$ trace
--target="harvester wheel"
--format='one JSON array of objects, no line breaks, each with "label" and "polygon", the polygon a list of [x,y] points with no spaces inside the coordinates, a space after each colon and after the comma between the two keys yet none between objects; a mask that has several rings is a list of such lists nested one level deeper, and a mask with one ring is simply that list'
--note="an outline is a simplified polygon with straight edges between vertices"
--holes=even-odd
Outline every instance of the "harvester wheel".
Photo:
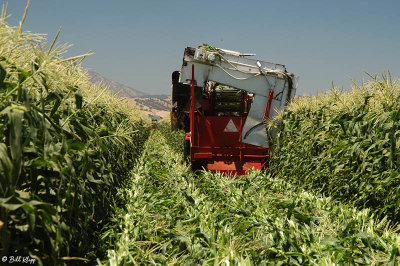
[{"label": "harvester wheel", "polygon": [[261,169],[263,171],[265,171],[269,169],[270,165],[270,160],[269,159],[263,163]]},{"label": "harvester wheel", "polygon": [[184,158],[187,164],[188,163],[190,162],[190,144],[189,142],[185,142],[184,145]]},{"label": "harvester wheel", "polygon": [[209,164],[205,161],[191,161],[191,168],[194,173],[198,172],[196,171],[200,171],[204,168],[206,171],[207,169],[207,164]]}]

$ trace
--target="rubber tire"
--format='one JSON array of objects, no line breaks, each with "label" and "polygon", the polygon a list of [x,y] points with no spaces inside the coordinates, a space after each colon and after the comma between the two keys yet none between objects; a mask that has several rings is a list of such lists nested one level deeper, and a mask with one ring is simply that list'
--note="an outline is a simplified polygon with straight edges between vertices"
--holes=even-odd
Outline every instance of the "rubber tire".
[{"label": "rubber tire", "polygon": [[184,159],[186,163],[190,163],[190,143],[185,143],[184,146]]},{"label": "rubber tire", "polygon": [[191,164],[191,168],[194,173],[198,173],[200,171],[204,169],[207,170],[207,164],[209,164],[205,161],[192,161]]},{"label": "rubber tire", "polygon": [[262,171],[264,172],[268,170],[269,170],[270,166],[270,161],[269,158],[261,168]]}]

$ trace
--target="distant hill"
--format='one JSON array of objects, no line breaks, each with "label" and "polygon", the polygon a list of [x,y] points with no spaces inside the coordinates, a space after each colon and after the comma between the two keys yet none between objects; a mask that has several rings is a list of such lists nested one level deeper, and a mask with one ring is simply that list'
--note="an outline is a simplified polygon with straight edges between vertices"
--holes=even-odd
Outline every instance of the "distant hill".
[{"label": "distant hill", "polygon": [[133,106],[146,113],[151,117],[157,118],[161,118],[166,117],[169,115],[171,108],[171,97],[167,95],[155,95],[155,98],[152,94],[148,96],[138,97],[132,98],[128,98],[128,103]]},{"label": "distant hill", "polygon": [[106,78],[100,74],[96,72],[92,71],[88,71],[89,74],[93,83],[98,83],[102,82],[108,87],[111,92],[118,94],[119,97],[123,98],[127,98],[129,104],[133,106],[147,114],[153,118],[162,118],[168,116],[171,109],[171,99],[169,95],[150,95],[138,90],[132,88],[110,79]]},{"label": "distant hill", "polygon": [[91,81],[94,83],[98,83],[102,82],[103,83],[108,87],[109,87],[110,91],[116,94],[120,97],[134,98],[135,97],[147,96],[149,94],[147,94],[143,92],[132,88],[115,81],[107,78],[96,72],[92,71],[88,71],[88,72],[91,77]]}]

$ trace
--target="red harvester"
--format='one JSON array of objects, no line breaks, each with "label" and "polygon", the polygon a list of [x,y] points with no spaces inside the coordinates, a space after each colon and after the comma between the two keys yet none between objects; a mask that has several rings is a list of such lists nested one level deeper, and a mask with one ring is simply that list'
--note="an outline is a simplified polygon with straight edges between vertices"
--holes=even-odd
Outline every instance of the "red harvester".
[{"label": "red harvester", "polygon": [[275,137],[275,132],[267,132],[264,123],[276,116],[278,111],[284,108],[288,102],[295,94],[294,75],[287,72],[284,65],[270,63],[248,58],[249,54],[243,54],[236,52],[208,46],[197,48],[186,47],[181,70],[172,73],[172,102],[171,123],[172,129],[184,129],[186,133],[185,142],[185,154],[193,170],[204,168],[216,172],[241,175],[248,169],[252,167],[259,169],[266,165],[269,160],[269,139]]}]

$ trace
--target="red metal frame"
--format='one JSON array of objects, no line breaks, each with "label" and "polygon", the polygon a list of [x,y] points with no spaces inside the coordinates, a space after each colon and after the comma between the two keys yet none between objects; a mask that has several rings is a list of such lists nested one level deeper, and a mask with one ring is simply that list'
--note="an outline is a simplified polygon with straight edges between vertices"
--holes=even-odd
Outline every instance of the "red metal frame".
[{"label": "red metal frame", "polygon": [[[191,100],[190,117],[190,132],[194,132],[194,117],[195,101],[194,84],[194,64],[192,64],[192,72],[191,89]],[[191,143],[195,143],[194,140],[194,134],[191,134]]]},{"label": "red metal frame", "polygon": [[266,108],[264,115],[264,119],[267,119],[269,114],[272,101],[274,92],[275,91],[271,90],[270,89],[268,98]]}]

